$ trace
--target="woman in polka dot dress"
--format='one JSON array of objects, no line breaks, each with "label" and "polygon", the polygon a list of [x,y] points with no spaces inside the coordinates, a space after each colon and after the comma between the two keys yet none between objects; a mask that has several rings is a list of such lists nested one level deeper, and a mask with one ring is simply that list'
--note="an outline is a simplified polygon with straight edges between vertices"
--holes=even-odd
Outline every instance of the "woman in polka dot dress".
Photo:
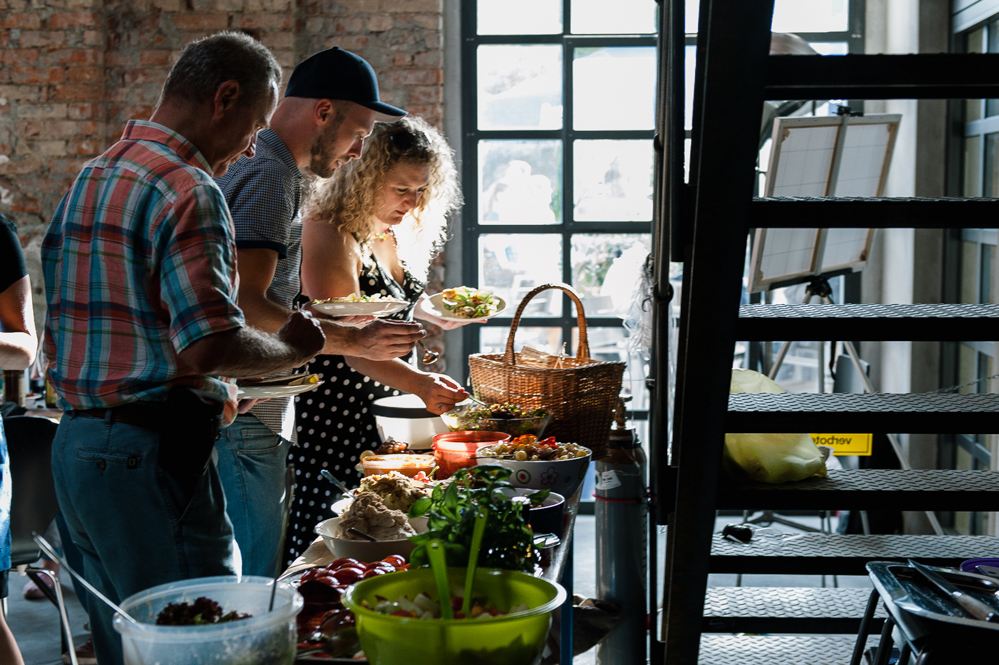
[{"label": "woman in polka dot dress", "polygon": [[[408,116],[397,122],[377,125],[365,143],[361,158],[346,165],[317,186],[304,208],[302,277],[303,293],[311,300],[358,295],[382,295],[408,301],[411,306],[386,318],[410,321],[416,316],[448,330],[457,324],[434,317],[417,306],[424,292],[430,262],[444,244],[447,214],[460,204],[460,194],[450,148],[438,132],[419,117]],[[331,504],[339,497],[333,486],[319,475],[324,468],[349,486],[355,486],[361,475],[355,469],[361,453],[381,445],[370,408],[373,400],[405,392],[419,395],[433,412],[442,413],[467,396],[464,390],[450,377],[416,369],[412,353],[405,358],[381,362],[342,356],[320,356],[308,367],[325,381],[324,386],[296,398],[298,447],[293,447],[288,458],[296,469],[296,486],[285,545],[286,564],[315,540],[314,525],[332,515]]]}]

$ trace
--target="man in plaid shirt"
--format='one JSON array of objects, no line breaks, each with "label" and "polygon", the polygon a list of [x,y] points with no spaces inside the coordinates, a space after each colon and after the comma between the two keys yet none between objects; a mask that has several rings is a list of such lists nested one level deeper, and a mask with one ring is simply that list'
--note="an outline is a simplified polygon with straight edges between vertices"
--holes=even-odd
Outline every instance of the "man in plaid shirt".
[{"label": "man in plaid shirt", "polygon": [[[189,44],[169,74],[158,105],[149,121],[129,121],[119,142],[87,164],[57,210],[41,247],[48,308],[45,342],[50,376],[65,411],[53,445],[52,462],[60,506],[84,560],[84,576],[114,602],[165,581],[234,573],[232,530],[212,453],[218,429],[236,415],[235,386],[216,377],[257,377],[304,364],[324,347],[322,328],[307,314],[294,312],[275,334],[248,328],[237,305],[234,232],[224,197],[213,180],[243,155],[254,154],[257,130],[267,127],[276,105],[282,71],[271,53],[254,39],[238,33],[220,33]],[[123,663],[121,642],[111,625],[112,613],[103,603],[88,603],[95,650],[101,665]]]}]

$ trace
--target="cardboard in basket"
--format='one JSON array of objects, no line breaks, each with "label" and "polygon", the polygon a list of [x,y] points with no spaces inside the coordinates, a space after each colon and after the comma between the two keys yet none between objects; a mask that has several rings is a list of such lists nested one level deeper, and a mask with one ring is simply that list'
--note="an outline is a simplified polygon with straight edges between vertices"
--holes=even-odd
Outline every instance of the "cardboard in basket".
[{"label": "cardboard in basket", "polygon": [[[582,303],[574,290],[566,284],[544,284],[530,291],[521,302],[512,321],[504,354],[474,354],[469,357],[470,375],[473,391],[477,398],[488,403],[513,403],[529,409],[545,408],[554,418],[544,433],[562,442],[573,442],[591,449],[593,461],[606,457],[610,428],[621,387],[625,363],[594,360],[590,358],[585,315]],[[523,311],[534,296],[548,289],[559,289],[568,294],[576,305],[579,344],[576,357],[562,357],[561,367],[541,367],[525,365],[523,355],[514,353],[513,344]]]}]

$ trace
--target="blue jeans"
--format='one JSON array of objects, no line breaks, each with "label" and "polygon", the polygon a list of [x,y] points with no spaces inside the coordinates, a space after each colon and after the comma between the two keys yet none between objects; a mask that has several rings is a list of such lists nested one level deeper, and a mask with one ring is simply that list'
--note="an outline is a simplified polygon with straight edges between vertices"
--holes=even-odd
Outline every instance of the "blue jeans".
[{"label": "blue jeans", "polygon": [[252,414],[240,414],[230,426],[222,429],[216,448],[218,455],[218,469],[226,499],[226,512],[233,525],[234,535],[242,557],[242,574],[273,577],[282,548],[281,535],[286,462],[290,442],[277,435]]},{"label": "blue jeans", "polygon": [[[215,464],[210,464],[204,473],[192,467],[192,478],[198,478],[192,490],[187,490],[158,465],[159,435],[156,431],[117,422],[110,417],[98,418],[70,411],[64,414],[53,442],[52,457],[53,472],[59,505],[75,543],[83,555],[83,577],[116,603],[138,592],[163,583],[206,576],[234,574],[232,529],[224,510],[224,497]],[[96,654],[101,665],[121,665],[123,661],[121,641],[112,626],[113,613],[104,603],[89,598],[88,613]]]}]

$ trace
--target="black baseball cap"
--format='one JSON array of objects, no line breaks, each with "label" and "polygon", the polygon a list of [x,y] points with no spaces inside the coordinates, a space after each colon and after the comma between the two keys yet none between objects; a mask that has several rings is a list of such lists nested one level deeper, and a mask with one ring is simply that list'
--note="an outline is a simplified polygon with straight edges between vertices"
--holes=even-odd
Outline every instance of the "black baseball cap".
[{"label": "black baseball cap", "polygon": [[287,86],[285,96],[350,101],[375,111],[380,121],[395,120],[406,115],[406,111],[380,101],[376,74],[370,64],[360,57],[336,46],[313,55],[296,66],[292,73]]}]

